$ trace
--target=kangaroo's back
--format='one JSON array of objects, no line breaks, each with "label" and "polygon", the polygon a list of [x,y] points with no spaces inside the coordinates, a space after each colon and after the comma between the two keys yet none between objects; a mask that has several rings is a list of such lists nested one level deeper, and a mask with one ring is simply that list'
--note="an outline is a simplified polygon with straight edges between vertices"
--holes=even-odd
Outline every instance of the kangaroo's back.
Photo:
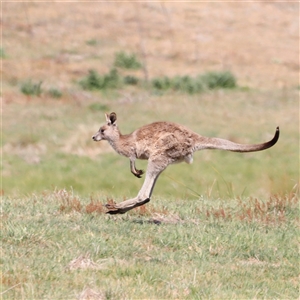
[{"label": "kangaroo's back", "polygon": [[136,142],[137,149],[137,153],[143,152],[147,153],[147,157],[160,154],[160,155],[179,159],[189,154],[192,154],[195,148],[196,144],[200,137],[198,134],[183,126],[182,125],[170,122],[156,122],[143,126],[137,130],[132,133]]}]

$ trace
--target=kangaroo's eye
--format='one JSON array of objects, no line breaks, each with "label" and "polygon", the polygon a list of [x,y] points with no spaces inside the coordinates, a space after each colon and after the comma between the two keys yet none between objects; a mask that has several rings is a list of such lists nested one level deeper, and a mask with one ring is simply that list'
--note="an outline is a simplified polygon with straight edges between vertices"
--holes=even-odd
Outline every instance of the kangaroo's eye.
[{"label": "kangaroo's eye", "polygon": [[104,133],[105,130],[103,129],[101,129],[101,133]]}]

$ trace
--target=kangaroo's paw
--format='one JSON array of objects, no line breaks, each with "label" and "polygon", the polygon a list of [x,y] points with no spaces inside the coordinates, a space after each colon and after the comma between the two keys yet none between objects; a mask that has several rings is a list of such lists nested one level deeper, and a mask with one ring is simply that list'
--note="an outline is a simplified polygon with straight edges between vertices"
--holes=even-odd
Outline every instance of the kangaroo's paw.
[{"label": "kangaroo's paw", "polygon": [[[106,213],[109,214],[123,214],[132,209],[136,207],[138,207],[147,203],[150,201],[150,198],[148,198],[144,200],[138,202],[133,205],[130,205],[126,207],[126,203],[125,205],[122,205],[122,202],[118,204],[113,204],[109,203],[105,205],[108,210]],[[125,200],[124,202],[126,202]]]},{"label": "kangaroo's paw", "polygon": [[137,169],[133,172],[131,173],[135,174],[133,175],[139,178],[142,178],[142,176],[144,173],[144,171],[142,170],[137,170]]}]

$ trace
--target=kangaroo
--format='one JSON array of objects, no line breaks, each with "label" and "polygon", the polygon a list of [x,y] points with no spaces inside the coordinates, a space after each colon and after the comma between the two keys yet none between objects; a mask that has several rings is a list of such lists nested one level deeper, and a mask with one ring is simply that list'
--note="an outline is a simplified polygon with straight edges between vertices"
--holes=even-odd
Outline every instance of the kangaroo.
[{"label": "kangaroo", "polygon": [[135,198],[129,199],[117,204],[106,204],[107,213],[112,214],[121,214],[149,202],[156,182],[160,174],[171,164],[183,162],[190,164],[193,162],[193,152],[205,149],[218,149],[236,152],[251,152],[265,150],[275,145],[279,137],[279,127],[277,127],[273,139],[267,142],[260,144],[238,144],[221,138],[207,137],[202,136],[179,124],[168,122],[155,122],[141,127],[130,134],[123,135],[119,130],[117,124],[117,114],[113,112],[109,114],[105,114],[106,122],[92,138],[95,141],[107,140],[114,150],[119,154],[128,157],[130,161],[130,169],[132,174],[140,179],[144,172],[136,168],[135,163],[136,159],[148,160],[148,164],[146,172],[145,180],[138,194]]}]

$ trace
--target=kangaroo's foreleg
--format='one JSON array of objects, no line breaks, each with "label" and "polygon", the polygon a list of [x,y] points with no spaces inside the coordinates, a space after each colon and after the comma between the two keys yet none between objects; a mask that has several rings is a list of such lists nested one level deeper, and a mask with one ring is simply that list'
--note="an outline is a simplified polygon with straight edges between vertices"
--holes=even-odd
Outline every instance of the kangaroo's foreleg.
[{"label": "kangaroo's foreleg", "polygon": [[117,204],[106,204],[107,209],[109,214],[121,214],[126,212],[134,208],[142,205],[150,201],[151,196],[156,182],[158,177],[167,166],[169,164],[161,164],[157,162],[153,161],[149,161],[145,179],[141,189],[136,197],[131,199],[126,200]]},{"label": "kangaroo's foreleg", "polygon": [[130,160],[130,169],[132,174],[139,178],[141,178],[141,175],[145,173],[143,172],[145,171],[141,170],[136,169],[135,164],[135,160],[131,159]]}]

